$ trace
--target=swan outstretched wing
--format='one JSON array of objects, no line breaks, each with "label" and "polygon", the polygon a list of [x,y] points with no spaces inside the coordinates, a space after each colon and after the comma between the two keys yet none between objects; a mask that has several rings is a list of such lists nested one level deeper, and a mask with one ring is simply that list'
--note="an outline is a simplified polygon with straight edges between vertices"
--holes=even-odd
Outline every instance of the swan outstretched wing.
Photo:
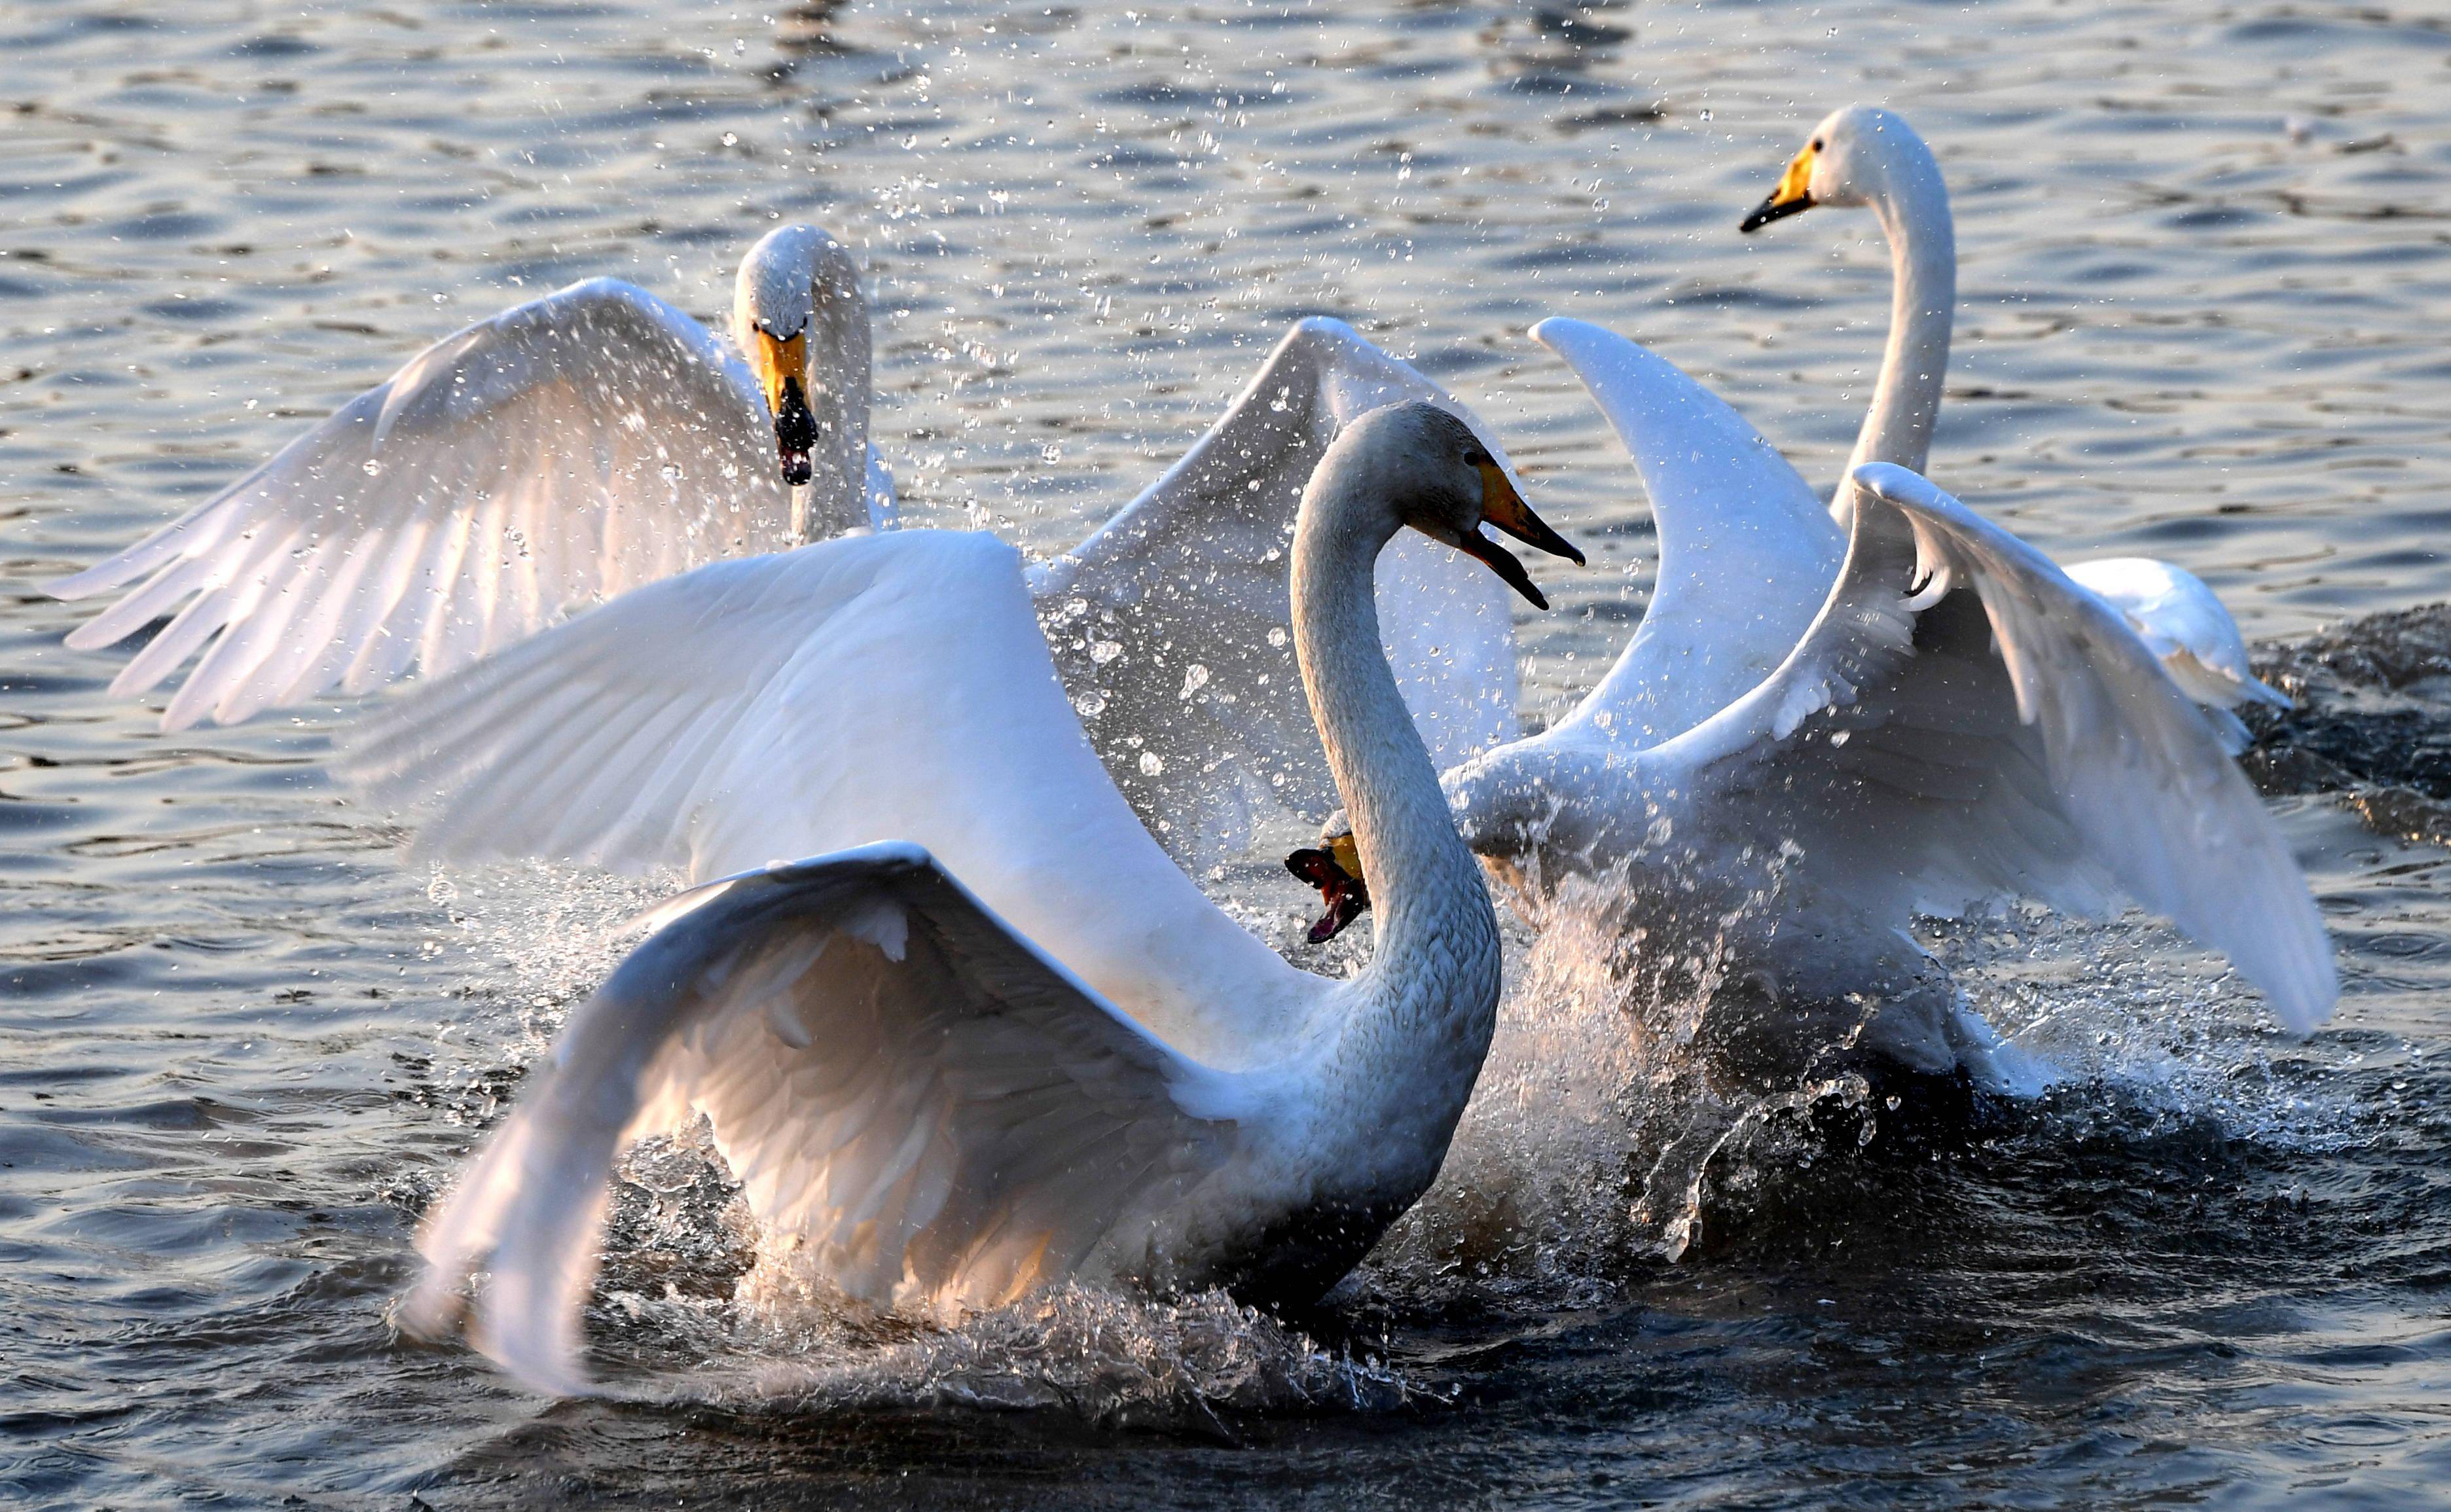
[{"label": "swan outstretched wing", "polygon": [[[1202,860],[1243,849],[1255,815],[1271,803],[1314,819],[1335,807],[1333,789],[1293,656],[1289,584],[1291,537],[1303,486],[1343,424],[1386,403],[1423,399],[1459,413],[1488,442],[1488,431],[1430,381],[1334,319],[1309,318],[1294,325],[1226,414],[1167,472],[1081,545],[1032,569],[1032,590],[1065,679],[1102,756],[1130,801],[1176,855]],[[1501,582],[1473,562],[1427,540],[1404,532],[1382,555],[1377,580],[1380,620],[1399,683],[1432,756],[1442,768],[1514,735],[1518,686],[1509,604]]]},{"label": "swan outstretched wing", "polygon": [[71,646],[104,647],[167,616],[171,620],[115,679],[113,693],[140,693],[170,677],[190,655],[202,655],[164,714],[165,728],[237,720],[335,689],[354,693],[411,671],[443,674],[520,638],[579,606],[704,561],[786,544],[791,501],[776,466],[766,408],[744,363],[702,325],[642,289],[598,278],[522,304],[434,344],[217,497],[112,559],[49,586],[64,599],[127,589],[118,601],[70,635]]},{"label": "swan outstretched wing", "polygon": [[[1086,749],[1052,673],[1021,583],[1019,553],[985,534],[907,531],[827,542],[791,552],[720,561],[646,585],[371,713],[351,736],[337,769],[376,799],[421,817],[420,847],[460,860],[533,857],[641,872],[675,866],[701,878],[886,837],[858,832],[866,811],[900,790],[1001,835],[1012,829],[991,805],[1046,791],[1053,807],[1081,807],[1109,780]],[[960,779],[1010,772],[1014,785],[984,792]],[[1067,735],[1081,758],[1064,766]],[[976,857],[948,857],[971,875]]]},{"label": "swan outstretched wing", "polygon": [[798,1238],[821,1272],[847,1294],[876,1306],[993,1306],[1074,1273],[1166,1281],[1167,1227],[1161,1215],[1233,1156],[1240,1136],[1236,1085],[1167,1049],[1022,938],[916,847],[887,844],[776,867],[705,888],[627,959],[566,1025],[551,1056],[420,1238],[429,1268],[403,1313],[411,1330],[436,1335],[457,1321],[470,1274],[489,1270],[471,1335],[489,1355],[539,1390],[582,1391],[578,1315],[593,1277],[611,1169],[622,1143],[704,1114],[755,1216],[777,1234]]},{"label": "swan outstretched wing", "polygon": [[1634,638],[1607,677],[1565,722],[1588,723],[1622,749],[1638,749],[1688,730],[1739,697],[1777,667],[1817,614],[1845,555],[1845,538],[1823,504],[1781,455],[1735,411],[1675,366],[1603,326],[1553,317],[1534,326],[1531,335],[1572,365],[1637,465],[1649,497],[1657,535],[1658,565],[1655,591]]},{"label": "swan outstretched wing", "polygon": [[2013,892],[2085,910],[2126,895],[2226,953],[2293,1031],[2322,1022],[2338,994],[2329,944],[2303,877],[2268,814],[2198,714],[2125,623],[2045,558],[1905,468],[1871,463],[1853,474],[1862,488],[1848,562],[1814,626],[1775,677],[1715,718],[1641,758],[1645,788],[1664,795],[1705,834],[1796,844],[1802,874],[1860,906],[1951,910],[1982,896]]},{"label": "swan outstretched wing", "polygon": [[1230,1021],[1231,1013],[1300,996],[1286,982],[1309,980],[1218,911],[1149,835],[1093,753],[1056,677],[1012,548],[985,534],[897,530],[709,565],[636,590],[371,713],[353,736],[339,771],[376,801],[418,819],[420,848],[454,859],[538,857],[643,872],[676,867],[701,878],[891,838],[921,842],[1032,939],[1191,1054],[1265,1039],[1265,1026]]}]

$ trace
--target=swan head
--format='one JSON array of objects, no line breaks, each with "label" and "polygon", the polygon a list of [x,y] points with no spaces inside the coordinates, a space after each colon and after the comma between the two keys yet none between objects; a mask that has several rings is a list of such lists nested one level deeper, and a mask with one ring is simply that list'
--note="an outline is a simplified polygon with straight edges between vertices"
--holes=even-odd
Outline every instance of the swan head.
[{"label": "swan head", "polygon": [[1285,857],[1285,866],[1292,874],[1320,891],[1324,906],[1324,913],[1308,929],[1307,937],[1312,944],[1323,943],[1339,933],[1370,906],[1370,898],[1350,820],[1341,809],[1322,828],[1319,847],[1295,850]]},{"label": "swan head", "polygon": [[846,310],[865,323],[854,265],[847,248],[820,227],[794,224],[776,228],[755,244],[741,264],[735,283],[735,335],[766,399],[775,424],[779,466],[785,481],[796,487],[811,482],[814,471],[811,454],[819,442],[819,429],[812,403],[814,384],[823,381],[811,364],[811,342],[825,343],[842,324]]},{"label": "swan head", "polygon": [[1425,401],[1388,405],[1359,418],[1338,438],[1320,465],[1319,476],[1350,472],[1371,481],[1372,487],[1391,504],[1402,523],[1479,560],[1536,606],[1545,609],[1548,604],[1519,560],[1480,530],[1485,523],[1537,549],[1583,563],[1583,554],[1546,524],[1525,504],[1511,470],[1461,417]]},{"label": "swan head", "polygon": [[1739,225],[1745,233],[1816,206],[1869,206],[1877,204],[1888,190],[1893,163],[1905,152],[1929,156],[1929,150],[1901,116],[1876,107],[1855,105],[1833,111],[1816,127],[1807,143],[1790,161],[1774,189]]}]

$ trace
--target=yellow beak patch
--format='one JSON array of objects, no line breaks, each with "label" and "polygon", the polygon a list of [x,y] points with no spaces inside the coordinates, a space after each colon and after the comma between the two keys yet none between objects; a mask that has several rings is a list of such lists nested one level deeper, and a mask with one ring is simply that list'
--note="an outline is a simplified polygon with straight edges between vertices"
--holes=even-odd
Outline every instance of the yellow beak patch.
[{"label": "yellow beak patch", "polygon": [[1796,201],[1809,199],[1810,183],[1818,153],[1814,147],[1808,146],[1796,153],[1787,166],[1771,197],[1773,206],[1780,206]]},{"label": "yellow beak patch", "polygon": [[1748,233],[1771,223],[1808,208],[1813,205],[1810,187],[1819,149],[1817,144],[1808,145],[1789,162],[1773,192],[1740,222],[1739,230]]},{"label": "yellow beak patch", "polygon": [[768,403],[770,413],[780,416],[783,409],[783,383],[788,377],[801,379],[805,389],[807,369],[807,341],[805,331],[786,339],[778,339],[758,327],[755,332],[748,355]]}]

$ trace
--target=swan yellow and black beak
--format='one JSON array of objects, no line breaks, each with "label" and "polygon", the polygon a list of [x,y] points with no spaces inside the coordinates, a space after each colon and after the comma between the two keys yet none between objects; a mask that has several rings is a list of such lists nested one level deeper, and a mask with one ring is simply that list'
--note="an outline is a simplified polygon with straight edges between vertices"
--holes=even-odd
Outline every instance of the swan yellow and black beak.
[{"label": "swan yellow and black beak", "polygon": [[1323,837],[1322,847],[1293,851],[1284,859],[1289,873],[1320,890],[1326,912],[1309,927],[1307,937],[1314,945],[1334,937],[1371,905],[1354,837],[1348,832]]},{"label": "swan yellow and black beak", "polygon": [[1821,147],[1817,137],[1792,159],[1772,193],[1740,223],[1739,232],[1749,233],[1775,221],[1810,208],[1814,204],[1809,187]]},{"label": "swan yellow and black beak", "polygon": [[805,331],[781,339],[760,327],[753,328],[750,358],[774,420],[780,469],[785,482],[794,486],[807,485],[814,474],[811,454],[817,441],[815,421],[807,400],[807,336]]},{"label": "swan yellow and black beak", "polygon": [[[1484,454],[1472,459],[1482,481],[1481,513],[1483,521],[1539,550],[1583,564],[1584,555],[1539,518],[1524,501],[1501,464]],[[1511,554],[1477,529],[1451,540],[1450,544],[1480,560],[1538,608],[1550,607],[1522,566]]]}]

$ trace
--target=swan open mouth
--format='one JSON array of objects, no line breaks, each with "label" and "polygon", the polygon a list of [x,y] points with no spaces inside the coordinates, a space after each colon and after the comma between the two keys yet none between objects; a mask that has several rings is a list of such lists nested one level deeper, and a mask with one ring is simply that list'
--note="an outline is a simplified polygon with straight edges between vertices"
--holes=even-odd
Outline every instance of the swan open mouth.
[{"label": "swan open mouth", "polygon": [[1357,850],[1350,834],[1338,835],[1320,848],[1296,849],[1284,860],[1290,874],[1320,890],[1326,912],[1308,928],[1307,938],[1315,945],[1334,937],[1370,906],[1369,891],[1361,872]]},{"label": "swan open mouth", "polygon": [[[1476,462],[1482,482],[1482,521],[1539,550],[1584,564],[1584,554],[1538,517],[1523,501],[1505,470],[1492,459],[1484,458]],[[1478,529],[1458,534],[1450,529],[1416,524],[1425,532],[1481,561],[1532,604],[1545,611],[1550,604],[1518,560]]]}]

